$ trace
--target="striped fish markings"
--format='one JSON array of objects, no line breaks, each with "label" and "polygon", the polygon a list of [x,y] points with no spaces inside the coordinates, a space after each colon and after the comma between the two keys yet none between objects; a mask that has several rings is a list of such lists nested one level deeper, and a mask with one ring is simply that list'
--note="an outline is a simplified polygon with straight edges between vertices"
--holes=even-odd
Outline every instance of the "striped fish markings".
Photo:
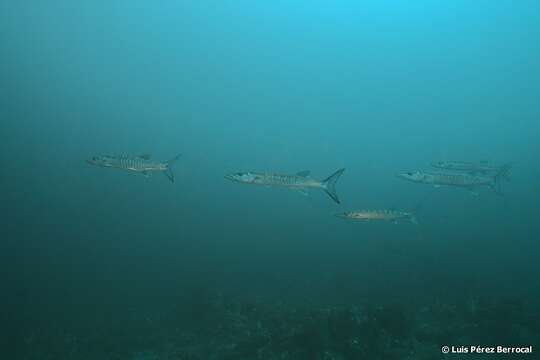
[{"label": "striped fish markings", "polygon": [[483,176],[464,173],[448,173],[424,171],[416,171],[401,173],[397,175],[399,178],[418,183],[434,185],[435,187],[446,186],[462,187],[471,190],[478,187],[486,186],[498,193],[501,193],[500,182],[501,177],[506,177],[510,168],[510,165],[506,165],[501,168],[501,170],[493,176]]},{"label": "striped fish markings", "polygon": [[145,177],[149,177],[151,173],[156,172],[162,173],[172,182],[174,182],[174,175],[171,168],[181,155],[180,154],[168,161],[162,162],[152,161],[150,154],[136,156],[120,155],[110,156],[112,155],[104,155],[94,156],[88,159],[86,162],[94,166],[117,169],[122,170],[144,174]]},{"label": "striped fish markings", "polygon": [[[456,171],[460,171],[469,173],[474,174],[482,174],[484,175],[495,174],[501,171],[505,167],[509,170],[513,163],[509,163],[502,165],[494,165],[486,161],[475,162],[455,161],[439,161],[431,163],[432,167],[445,170]],[[505,174],[506,177],[508,175],[508,171]]]},{"label": "striped fish markings", "polygon": [[324,190],[336,203],[340,203],[335,187],[337,181],[344,171],[346,169],[340,169],[324,180],[316,180],[309,177],[311,171],[303,171],[293,175],[288,175],[269,173],[242,172],[225,175],[225,178],[232,181],[248,184],[290,188],[291,189],[296,189],[304,193],[309,189],[315,188]]},{"label": "striped fish markings", "polygon": [[394,223],[403,222],[407,222],[415,224],[419,224],[416,217],[412,212],[401,211],[397,210],[363,210],[359,211],[354,211],[341,213],[336,215],[337,217],[350,220],[370,222],[371,221],[386,221]]}]

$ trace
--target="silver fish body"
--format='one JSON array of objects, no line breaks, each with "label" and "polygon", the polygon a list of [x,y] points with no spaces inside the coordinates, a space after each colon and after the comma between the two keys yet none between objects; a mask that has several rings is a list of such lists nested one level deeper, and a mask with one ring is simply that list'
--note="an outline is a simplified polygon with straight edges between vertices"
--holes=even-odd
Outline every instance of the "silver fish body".
[{"label": "silver fish body", "polygon": [[486,161],[478,162],[452,161],[438,161],[431,164],[432,167],[445,170],[456,171],[460,171],[470,173],[479,173],[483,174],[496,173],[500,172],[505,166],[511,166],[511,164],[507,164],[498,166],[497,165],[493,165]]},{"label": "silver fish body", "polygon": [[335,216],[345,219],[370,222],[371,221],[386,221],[395,223],[402,222],[408,222],[416,224],[418,223],[415,215],[411,212],[402,211],[396,210],[362,210],[360,211],[354,211],[338,214]]},{"label": "silver fish body", "polygon": [[272,186],[277,186],[293,188],[323,188],[322,182],[309,178],[296,175],[273,174],[271,173],[260,173],[248,172],[243,175],[241,182],[259,185]]},{"label": "silver fish body", "polygon": [[507,164],[500,169],[497,173],[491,176],[482,175],[482,176],[468,173],[448,172],[415,171],[401,173],[397,175],[399,178],[418,183],[428,184],[436,186],[450,186],[467,188],[471,190],[478,187],[486,186],[493,190],[498,194],[502,194],[500,179],[504,177],[507,178],[511,165]]},{"label": "silver fish body", "polygon": [[398,174],[400,178],[414,182],[435,185],[455,186],[462,187],[468,187],[485,186],[483,185],[492,186],[494,183],[494,177],[478,176],[465,173],[444,173],[424,171],[416,171],[414,172],[410,172]]},{"label": "silver fish body", "polygon": [[133,172],[140,173],[146,176],[153,172],[159,172],[165,174],[170,181],[174,183],[174,176],[172,172],[172,166],[178,159],[181,155],[178,155],[174,158],[165,162],[157,162],[151,160],[151,155],[130,156],[128,155],[98,155],[87,159],[87,163],[94,166],[123,170]]},{"label": "silver fish body", "polygon": [[316,180],[309,177],[310,171],[305,171],[292,175],[269,173],[245,172],[241,172],[225,175],[225,178],[229,180],[246,184],[259,185],[275,187],[284,187],[303,191],[309,189],[315,188],[324,190],[336,203],[341,203],[340,202],[335,189],[335,184],[345,169],[340,169],[324,180]]}]

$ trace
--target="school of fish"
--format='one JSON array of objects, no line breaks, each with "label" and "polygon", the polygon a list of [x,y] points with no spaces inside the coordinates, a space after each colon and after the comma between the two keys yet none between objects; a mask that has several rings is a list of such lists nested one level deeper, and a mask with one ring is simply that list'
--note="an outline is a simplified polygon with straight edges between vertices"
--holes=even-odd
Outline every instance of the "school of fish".
[{"label": "school of fish", "polygon": [[[476,189],[486,187],[498,194],[502,194],[501,179],[509,180],[509,174],[512,164],[494,165],[486,161],[475,162],[455,161],[437,161],[430,165],[437,170],[417,170],[398,173],[397,177],[401,179],[438,188],[442,186],[461,187],[469,190],[472,194],[477,195]],[[336,183],[346,169],[342,168],[322,180],[317,180],[310,177],[311,172],[306,170],[293,174],[282,174],[267,172],[255,172],[249,171],[226,174],[225,179],[243,184],[260,185],[267,187],[278,187],[296,190],[307,196],[310,189],[319,189],[324,191],[335,203],[340,204],[341,202],[336,191]],[[180,157],[180,154],[167,161],[153,161],[150,154],[132,156],[128,155],[96,155],[87,159],[87,163],[94,166],[122,170],[141,174],[148,178],[151,173],[163,173],[170,181],[174,182],[173,166]],[[378,210],[367,210],[351,211],[335,214],[339,218],[363,222],[382,221],[396,224],[402,222],[418,224],[417,215],[417,210],[376,209]]]}]

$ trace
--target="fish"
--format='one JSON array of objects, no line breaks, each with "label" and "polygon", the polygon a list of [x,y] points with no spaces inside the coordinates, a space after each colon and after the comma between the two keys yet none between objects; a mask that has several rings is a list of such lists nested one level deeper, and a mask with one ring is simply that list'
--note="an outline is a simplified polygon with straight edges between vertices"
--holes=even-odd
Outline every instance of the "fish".
[{"label": "fish", "polygon": [[88,164],[95,166],[109,168],[118,169],[142,174],[143,175],[148,178],[152,172],[157,172],[163,173],[171,182],[174,182],[174,175],[172,171],[172,167],[176,161],[180,158],[181,154],[179,154],[170,160],[163,162],[153,161],[150,154],[145,154],[143,155],[134,156],[124,155],[101,155],[93,156],[86,160]]},{"label": "fish", "polygon": [[476,188],[486,186],[493,190],[498,194],[502,193],[500,185],[500,178],[505,177],[510,168],[510,165],[506,165],[501,168],[498,173],[492,176],[480,175],[476,175],[467,173],[419,171],[413,171],[397,174],[397,177],[406,180],[418,183],[429,184],[436,187],[445,186],[463,187],[468,188],[471,192]]},{"label": "fish", "polygon": [[368,222],[373,221],[386,221],[394,223],[403,222],[407,222],[415,224],[419,224],[417,218],[413,212],[402,211],[398,210],[388,210],[385,209],[381,210],[368,210],[354,211],[341,213],[334,215],[340,218],[351,220]]},{"label": "fish", "polygon": [[232,181],[245,184],[262,185],[270,187],[283,187],[298,190],[304,194],[307,194],[307,189],[315,188],[324,190],[330,197],[334,201],[339,204],[340,200],[336,192],[335,185],[340,176],[341,176],[346,169],[342,168],[323,180],[317,180],[310,178],[310,171],[302,171],[292,175],[288,175],[271,173],[243,172],[234,173],[225,175],[225,178]]},{"label": "fish", "polygon": [[[455,161],[438,161],[431,163],[431,166],[435,168],[453,171],[458,171],[475,174],[492,174],[500,172],[504,168],[508,168],[508,171],[513,163],[509,163],[502,165],[493,165],[486,161],[475,162]],[[505,177],[508,177],[508,172],[506,172]]]}]

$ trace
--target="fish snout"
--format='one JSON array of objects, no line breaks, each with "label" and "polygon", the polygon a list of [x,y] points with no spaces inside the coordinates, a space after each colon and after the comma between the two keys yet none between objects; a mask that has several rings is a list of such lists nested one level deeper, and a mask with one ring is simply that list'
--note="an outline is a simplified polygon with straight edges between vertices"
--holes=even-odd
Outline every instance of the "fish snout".
[{"label": "fish snout", "polygon": [[417,174],[418,173],[414,172],[408,171],[410,172],[404,172],[396,174],[396,178],[397,177],[401,179],[412,181],[415,181]]},{"label": "fish snout", "polygon": [[398,173],[394,175],[398,178],[404,179],[407,179],[406,173]]},{"label": "fish snout", "polygon": [[96,166],[103,166],[106,162],[103,156],[93,156],[88,158],[87,157],[86,161],[88,164]]}]

